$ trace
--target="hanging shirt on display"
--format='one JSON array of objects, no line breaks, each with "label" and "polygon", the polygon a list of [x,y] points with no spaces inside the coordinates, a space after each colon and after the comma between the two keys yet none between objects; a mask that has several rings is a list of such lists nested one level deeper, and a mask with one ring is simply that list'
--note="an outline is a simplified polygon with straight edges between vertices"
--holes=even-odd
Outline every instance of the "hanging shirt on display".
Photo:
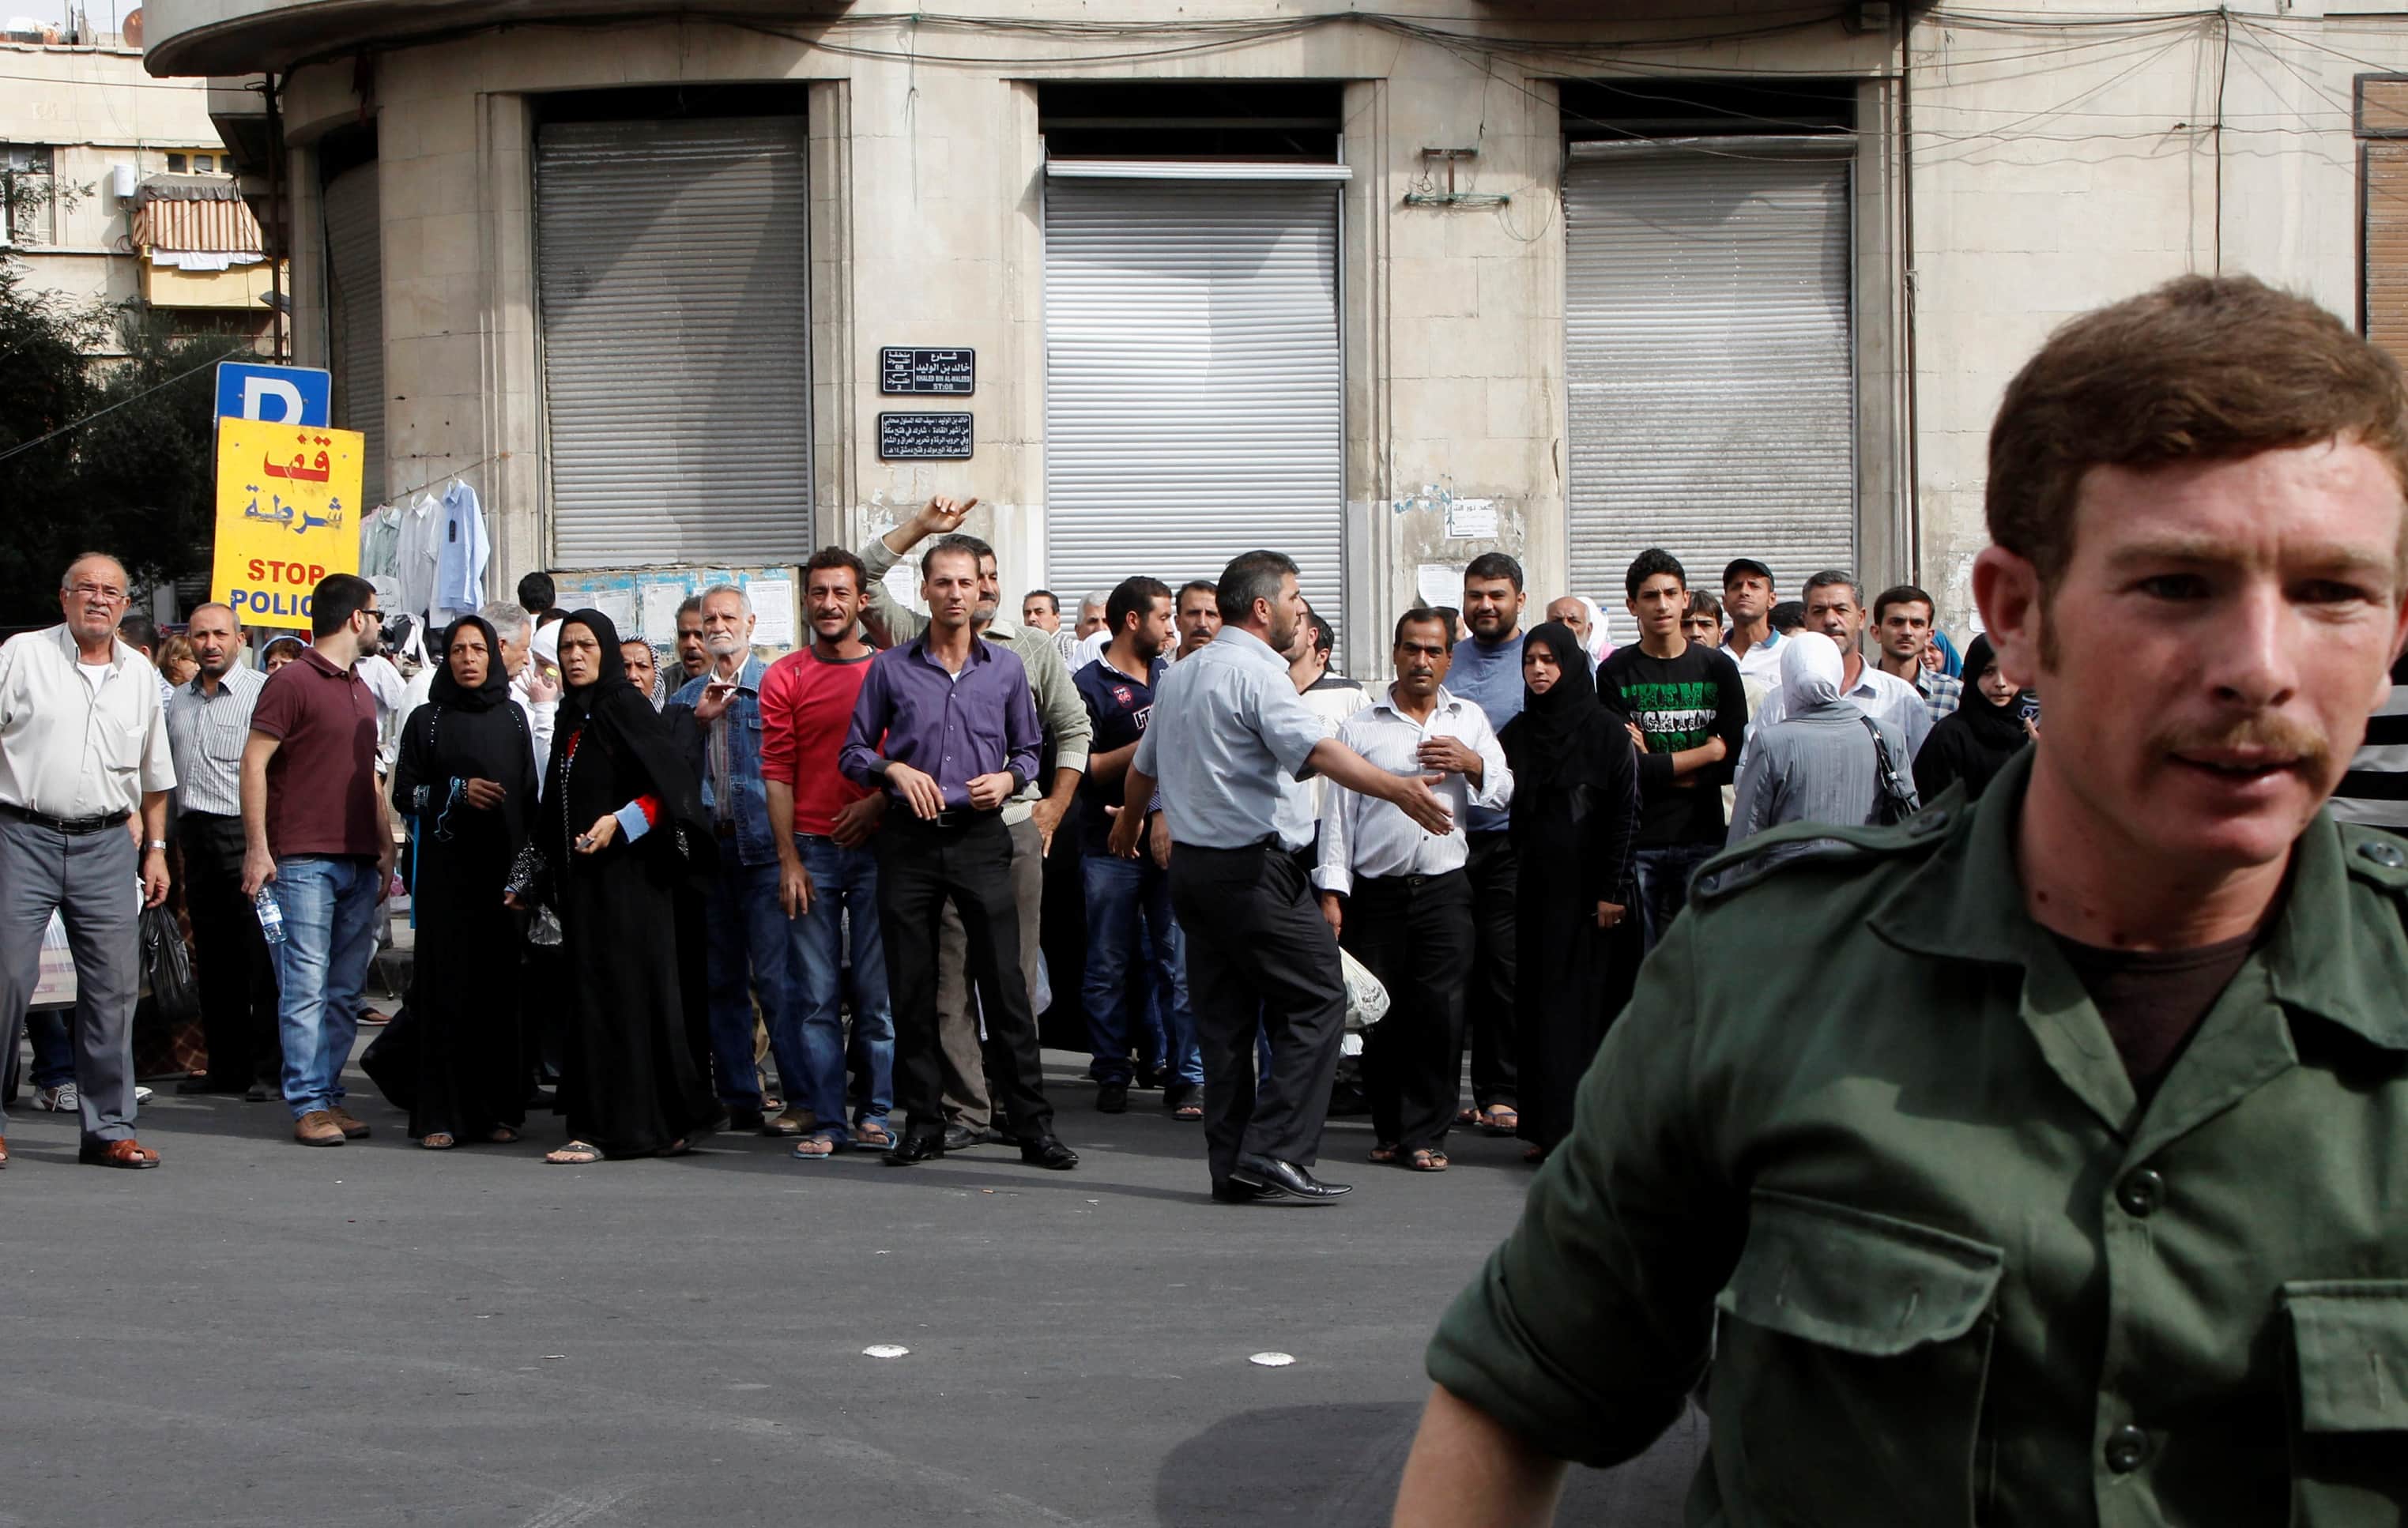
[{"label": "hanging shirt on display", "polygon": [[402,590],[402,610],[423,620],[434,601],[444,516],[435,498],[422,494],[401,516],[395,574]]},{"label": "hanging shirt on display", "polygon": [[431,606],[437,624],[448,624],[455,616],[474,614],[483,602],[484,575],[490,550],[479,499],[473,488],[456,479],[444,496],[438,566]]},{"label": "hanging shirt on display", "polygon": [[370,511],[362,521],[359,574],[366,578],[397,578],[402,518],[401,511],[390,505],[382,505]]}]

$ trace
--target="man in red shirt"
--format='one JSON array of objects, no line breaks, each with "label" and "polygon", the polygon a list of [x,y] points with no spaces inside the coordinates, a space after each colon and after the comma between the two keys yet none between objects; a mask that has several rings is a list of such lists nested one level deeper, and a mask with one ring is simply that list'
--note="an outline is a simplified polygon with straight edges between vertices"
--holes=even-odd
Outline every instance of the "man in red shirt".
[{"label": "man in red shirt", "polygon": [[[858,630],[867,582],[864,563],[851,551],[831,546],[816,553],[806,567],[805,602],[813,639],[770,666],[760,688],[761,763],[771,830],[780,859],[781,901],[792,921],[793,978],[788,1010],[772,1017],[772,1040],[782,1077],[806,1078],[802,1104],[813,1117],[813,1129],[794,1150],[797,1159],[822,1159],[853,1142],[882,1150],[891,1145],[892,1071],[895,1037],[877,904],[877,860],[867,844],[883,812],[882,797],[846,779],[837,763],[872,654]],[[840,945],[849,913],[853,1067],[864,1075],[864,1098],[848,1129],[846,1039],[839,1003],[845,984]]]},{"label": "man in red shirt", "polygon": [[239,776],[239,799],[246,840],[243,892],[251,898],[266,888],[280,910],[284,938],[271,945],[279,979],[284,1093],[300,1144],[325,1148],[367,1135],[370,1128],[345,1110],[341,1075],[355,1038],[363,988],[375,947],[376,917],[396,850],[376,771],[379,735],[376,703],[356,672],[363,636],[380,621],[376,591],[364,578],[336,573],[320,581],[311,595],[312,646],[268,678],[254,705]]}]

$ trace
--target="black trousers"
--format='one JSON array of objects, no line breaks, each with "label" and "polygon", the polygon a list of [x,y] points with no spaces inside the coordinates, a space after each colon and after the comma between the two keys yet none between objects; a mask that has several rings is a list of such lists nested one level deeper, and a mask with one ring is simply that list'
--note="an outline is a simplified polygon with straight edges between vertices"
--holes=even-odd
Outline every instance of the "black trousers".
[{"label": "black trousers", "polygon": [[[1171,856],[1169,894],[1183,935],[1188,985],[1205,1073],[1204,1123],[1211,1178],[1216,1184],[1226,1178],[1241,1151],[1310,1165],[1316,1158],[1343,1033],[1345,995],[1338,947],[1310,892],[1306,875],[1297,859],[1274,847],[1220,850],[1178,844]],[[1254,1064],[1258,1028],[1270,1048],[1268,1069],[1257,1079]]]},{"label": "black trousers", "polygon": [[914,1135],[941,1133],[943,1072],[938,1017],[937,973],[940,910],[950,900],[961,919],[967,941],[967,974],[977,993],[986,1030],[981,1049],[1008,1134],[1025,1143],[1051,1135],[1053,1114],[1042,1090],[1041,1060],[1030,996],[1022,970],[1019,921],[1012,878],[1012,841],[998,814],[955,812],[951,825],[930,824],[901,808],[889,813],[875,841],[879,851],[878,903],[895,1029],[894,1084],[896,1107],[909,1116],[908,1130]]},{"label": "black trousers", "polygon": [[255,1080],[280,1085],[282,1064],[279,1022],[279,992],[272,961],[252,901],[241,893],[245,840],[240,818],[187,811],[178,821],[186,877],[185,903],[194,929],[197,965],[196,978],[211,1085],[246,1088]]},{"label": "black trousers", "polygon": [[1356,878],[1344,910],[1342,943],[1386,987],[1391,1007],[1366,1036],[1362,1070],[1378,1140],[1397,1144],[1403,1151],[1441,1147],[1457,1107],[1466,985],[1474,948],[1473,895],[1469,875],[1459,870],[1440,875]]},{"label": "black trousers", "polygon": [[1467,865],[1476,941],[1464,1001],[1471,1042],[1470,1079],[1475,1103],[1483,1108],[1498,1103],[1511,1107],[1517,1098],[1516,972],[1516,856],[1507,832],[1469,834],[1469,858]]}]

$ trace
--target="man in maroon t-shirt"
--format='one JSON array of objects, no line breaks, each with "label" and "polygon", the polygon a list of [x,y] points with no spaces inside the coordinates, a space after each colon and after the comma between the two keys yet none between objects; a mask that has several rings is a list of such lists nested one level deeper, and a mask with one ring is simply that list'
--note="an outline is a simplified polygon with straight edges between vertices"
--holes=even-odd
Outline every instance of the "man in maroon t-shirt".
[{"label": "man in maroon t-shirt", "polygon": [[[761,762],[771,829],[780,858],[781,900],[791,919],[795,974],[789,1012],[773,1017],[773,1037],[781,1075],[807,1078],[804,1105],[814,1118],[813,1130],[794,1150],[798,1158],[823,1157],[853,1142],[882,1150],[891,1143],[893,1025],[877,903],[877,860],[867,844],[882,815],[883,798],[841,776],[837,762],[872,653],[858,631],[867,576],[858,556],[831,546],[817,553],[807,565],[805,599],[813,640],[771,665],[763,682]],[[853,1069],[866,1074],[865,1105],[847,1129],[847,1045],[841,1020],[840,923],[850,914]]]},{"label": "man in maroon t-shirt", "polygon": [[387,809],[376,773],[379,736],[376,702],[354,671],[364,635],[380,621],[375,589],[364,578],[336,573],[317,583],[310,607],[314,644],[267,680],[254,705],[238,789],[246,840],[243,892],[256,898],[265,887],[280,917],[283,938],[271,946],[279,977],[284,1092],[301,1145],[334,1146],[369,1135],[369,1127],[344,1110],[341,1075],[354,1041],[366,972],[375,949],[375,918],[395,854]]}]

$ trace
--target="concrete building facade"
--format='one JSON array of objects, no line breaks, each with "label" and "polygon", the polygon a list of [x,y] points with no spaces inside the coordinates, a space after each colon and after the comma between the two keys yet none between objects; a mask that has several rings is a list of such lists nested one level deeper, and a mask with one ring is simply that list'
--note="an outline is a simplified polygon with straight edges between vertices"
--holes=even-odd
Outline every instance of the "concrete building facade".
[{"label": "concrete building facade", "polygon": [[[148,64],[158,75],[265,73],[290,193],[296,359],[336,366],[391,497],[458,478],[479,489],[494,536],[494,590],[534,567],[624,580],[659,564],[772,574],[828,540],[854,543],[937,492],[977,495],[1010,592],[1043,582],[1068,597],[1121,573],[1208,577],[1234,545],[1291,545],[1357,669],[1381,664],[1394,616],[1492,547],[1522,558],[1534,599],[1582,593],[1621,616],[1620,568],[1644,545],[1667,545],[1710,583],[1727,556],[1768,550],[1787,591],[1825,562],[1931,588],[1959,630],[1970,616],[1988,418],[2012,370],[2061,318],[2190,270],[2255,271],[2356,316],[2387,280],[2390,120],[2360,106],[2408,67],[2408,20],[2372,0],[2329,13],[2313,0],[2268,15],[2040,0],[2008,12],[1901,5],[1438,3],[1344,13],[1260,0],[1188,9],[970,1],[946,17],[724,0],[709,8],[548,0],[478,6],[332,0],[152,0]],[[975,353],[968,392],[882,392],[890,364],[958,389],[960,356],[885,359],[889,347]]]},{"label": "concrete building facade", "polygon": [[142,50],[109,34],[86,41],[0,41],[0,254],[23,264],[32,285],[76,304],[143,305],[169,314],[179,331],[264,336],[272,316],[257,298],[271,285],[258,225],[237,193],[232,159],[208,112],[206,80],[155,78],[144,70]]}]

